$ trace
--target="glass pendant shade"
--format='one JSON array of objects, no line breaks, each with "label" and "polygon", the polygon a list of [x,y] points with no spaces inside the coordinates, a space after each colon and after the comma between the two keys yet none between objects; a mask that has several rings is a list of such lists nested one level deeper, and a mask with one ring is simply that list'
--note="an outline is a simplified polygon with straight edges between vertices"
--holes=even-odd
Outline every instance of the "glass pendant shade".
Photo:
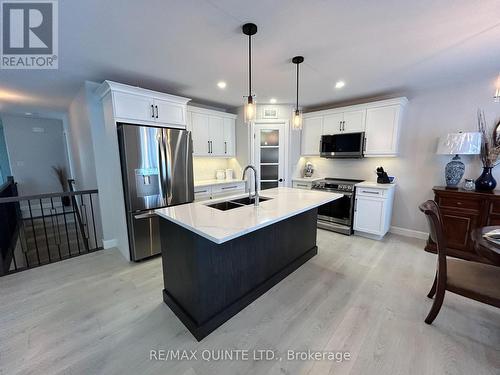
[{"label": "glass pendant shade", "polygon": [[302,113],[300,110],[296,110],[293,112],[292,119],[292,129],[295,130],[301,130],[303,121]]},{"label": "glass pendant shade", "polygon": [[244,110],[244,122],[248,124],[256,119],[256,104],[254,99],[250,96],[245,99]]}]

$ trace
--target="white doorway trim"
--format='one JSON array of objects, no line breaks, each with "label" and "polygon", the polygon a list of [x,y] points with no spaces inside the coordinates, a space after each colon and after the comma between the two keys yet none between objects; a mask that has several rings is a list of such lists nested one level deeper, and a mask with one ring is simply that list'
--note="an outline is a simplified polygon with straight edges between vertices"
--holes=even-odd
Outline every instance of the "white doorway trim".
[{"label": "white doorway trim", "polygon": [[[255,163],[256,160],[255,155],[256,125],[269,125],[282,126],[284,134],[284,145],[283,143],[284,151],[284,164],[283,169],[284,177],[283,186],[291,186],[289,179],[289,149],[290,137],[289,120],[283,119],[263,119],[261,120],[256,120],[251,123],[250,140],[250,156],[251,164],[256,166]],[[253,187],[253,181],[252,184]]]}]

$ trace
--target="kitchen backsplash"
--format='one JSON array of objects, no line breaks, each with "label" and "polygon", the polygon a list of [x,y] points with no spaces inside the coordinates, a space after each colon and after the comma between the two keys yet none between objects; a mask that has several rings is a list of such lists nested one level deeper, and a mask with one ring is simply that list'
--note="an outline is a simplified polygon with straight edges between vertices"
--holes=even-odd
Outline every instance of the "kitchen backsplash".
[{"label": "kitchen backsplash", "polygon": [[224,170],[230,168],[234,170],[234,176],[237,178],[241,177],[241,169],[235,158],[216,158],[198,157],[194,157],[193,160],[194,178],[196,181],[214,179],[216,178],[216,170],[220,169]]}]

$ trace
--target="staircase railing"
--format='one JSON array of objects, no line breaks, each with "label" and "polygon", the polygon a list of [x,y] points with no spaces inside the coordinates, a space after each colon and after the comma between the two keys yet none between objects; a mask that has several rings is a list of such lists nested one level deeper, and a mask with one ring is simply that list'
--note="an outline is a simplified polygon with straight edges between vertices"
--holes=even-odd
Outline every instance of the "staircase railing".
[{"label": "staircase railing", "polygon": [[[55,262],[102,249],[102,244],[100,230],[96,225],[96,214],[95,210],[98,190],[75,191],[24,196],[0,196],[0,244],[3,256],[3,261],[0,276]],[[4,247],[2,239],[11,236],[11,245]]]}]

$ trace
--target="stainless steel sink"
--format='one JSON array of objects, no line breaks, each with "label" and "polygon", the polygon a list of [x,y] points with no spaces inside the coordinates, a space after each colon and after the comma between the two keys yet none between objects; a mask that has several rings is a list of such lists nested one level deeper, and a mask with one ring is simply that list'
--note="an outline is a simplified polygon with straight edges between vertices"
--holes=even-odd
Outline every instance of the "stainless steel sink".
[{"label": "stainless steel sink", "polygon": [[[255,201],[255,198],[243,197],[245,198],[241,198],[229,200],[211,204],[207,204],[208,207],[214,208],[220,210],[225,211],[249,205],[253,205]],[[266,201],[271,199],[273,198],[263,197],[259,197],[259,201],[261,202]]]},{"label": "stainless steel sink", "polygon": [[[247,197],[243,197],[245,198],[234,199],[230,201],[236,203],[246,205],[254,204],[255,202],[255,198],[253,197],[251,198]],[[267,201],[268,200],[272,199],[273,198],[263,197],[259,197],[259,202]]]}]

